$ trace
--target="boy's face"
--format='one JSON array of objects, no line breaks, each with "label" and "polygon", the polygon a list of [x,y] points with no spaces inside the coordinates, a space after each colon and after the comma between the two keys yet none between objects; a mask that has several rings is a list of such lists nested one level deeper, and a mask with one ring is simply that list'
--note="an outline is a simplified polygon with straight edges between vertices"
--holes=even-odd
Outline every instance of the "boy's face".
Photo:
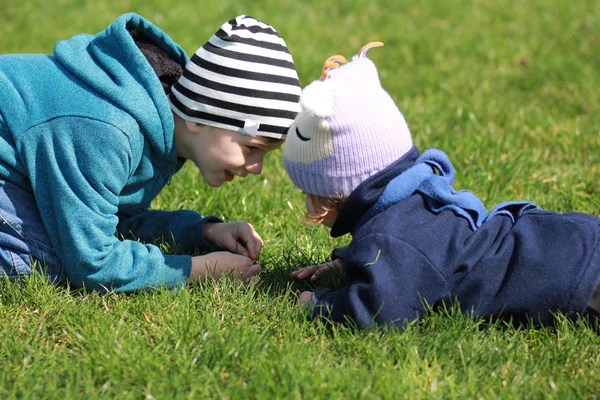
[{"label": "boy's face", "polygon": [[230,181],[237,177],[244,177],[250,174],[261,174],[263,162],[266,153],[281,147],[282,141],[270,142],[260,137],[252,137],[236,132],[208,126],[200,126],[199,130],[193,134],[193,139],[188,143],[187,156],[200,170],[207,184],[213,187],[219,187],[225,182]]}]

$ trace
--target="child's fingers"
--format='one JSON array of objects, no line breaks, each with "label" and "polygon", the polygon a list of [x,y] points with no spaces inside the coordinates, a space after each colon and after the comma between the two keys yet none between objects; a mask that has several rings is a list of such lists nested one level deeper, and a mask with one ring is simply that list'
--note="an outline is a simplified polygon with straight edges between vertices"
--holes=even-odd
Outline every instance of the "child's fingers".
[{"label": "child's fingers", "polygon": [[225,249],[235,254],[238,254],[250,258],[249,251],[236,235],[229,234],[224,237],[221,245]]},{"label": "child's fingers", "polygon": [[321,264],[314,266],[312,273],[311,280],[315,281],[321,277],[326,274],[326,272],[322,272],[327,269],[327,264]]},{"label": "child's fingers", "polygon": [[311,278],[312,280],[316,280],[327,274],[337,269],[336,264],[335,266],[334,262],[331,262],[327,263],[319,264],[316,269],[313,276]]},{"label": "child's fingers", "polygon": [[251,225],[245,222],[240,229],[238,233],[237,239],[240,244],[244,246],[245,250],[247,250],[247,254],[251,259],[255,260],[259,255],[263,245],[263,242],[261,238]]},{"label": "child's fingers", "polygon": [[309,291],[305,291],[301,293],[298,299],[298,304],[304,307],[305,307],[311,298],[312,298],[313,292]]},{"label": "child's fingers", "polygon": [[327,273],[329,268],[327,263],[322,263],[324,264],[313,265],[302,268],[292,272],[291,275],[293,277],[300,280],[305,279],[309,277],[313,280],[316,280]]},{"label": "child's fingers", "polygon": [[311,276],[311,280],[313,280],[313,281],[318,279],[327,274],[323,271],[327,269],[327,266],[323,264],[321,264],[315,271],[313,275]]},{"label": "child's fingers", "polygon": [[251,230],[252,228],[252,236],[253,238],[251,244],[252,242],[251,251],[251,257],[254,261],[259,255],[261,251],[264,244],[263,240],[262,239],[259,234],[255,231],[251,225],[250,226]]},{"label": "child's fingers", "polygon": [[341,266],[336,262],[328,262],[320,264],[308,266],[297,270],[292,272],[291,276],[297,279],[305,279],[310,276],[310,279],[314,281],[317,280],[333,271],[341,270]]},{"label": "child's fingers", "polygon": [[252,281],[258,280],[258,275],[260,274],[261,270],[261,265],[259,264],[255,264],[251,266],[242,274],[242,280],[246,283],[248,283]]},{"label": "child's fingers", "polygon": [[294,278],[301,279],[302,279],[306,276],[301,275],[303,271],[303,269],[298,269],[300,270],[295,270],[290,273],[290,276]]},{"label": "child's fingers", "polygon": [[308,267],[304,267],[300,269],[296,270],[291,273],[291,276],[297,279],[304,279],[309,276],[313,274],[315,266],[310,266]]}]

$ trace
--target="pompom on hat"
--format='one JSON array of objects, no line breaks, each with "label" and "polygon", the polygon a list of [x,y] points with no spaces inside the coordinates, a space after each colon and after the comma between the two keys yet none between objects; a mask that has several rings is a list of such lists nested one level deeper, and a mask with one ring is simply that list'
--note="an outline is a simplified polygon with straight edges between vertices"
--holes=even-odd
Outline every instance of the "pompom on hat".
[{"label": "pompom on hat", "polygon": [[234,131],[251,136],[262,136],[282,139],[300,109],[299,102],[301,90],[298,77],[292,57],[288,50],[285,42],[272,26],[245,15],[240,15],[224,24],[202,47],[197,50],[185,67],[184,73],[173,87],[170,98],[172,110],[185,120]]},{"label": "pompom on hat", "polygon": [[321,77],[303,89],[300,101],[302,109],[290,127],[283,150],[284,164],[288,174],[296,186],[307,193],[332,199],[348,197],[360,183],[389,165],[407,153],[413,146],[412,138],[404,117],[389,94],[382,88],[375,64],[365,56],[369,48],[382,46],[382,42],[372,42],[363,47],[348,63],[343,56],[333,56],[326,61],[322,69]]}]

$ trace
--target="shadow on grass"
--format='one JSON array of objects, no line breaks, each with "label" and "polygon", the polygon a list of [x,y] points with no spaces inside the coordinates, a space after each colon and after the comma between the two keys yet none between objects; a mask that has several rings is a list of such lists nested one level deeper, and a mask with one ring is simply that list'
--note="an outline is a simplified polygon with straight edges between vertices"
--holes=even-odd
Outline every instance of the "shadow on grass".
[{"label": "shadow on grass", "polygon": [[260,290],[273,295],[278,296],[291,290],[296,290],[298,294],[304,291],[314,291],[315,288],[323,286],[334,289],[339,289],[350,283],[343,273],[337,271],[333,271],[314,281],[308,278],[302,280],[293,278],[290,274],[294,271],[307,266],[322,264],[331,261],[331,254],[325,252],[319,248],[310,248],[306,249],[299,246],[297,242],[286,236],[286,239],[291,243],[277,256],[273,255],[260,258],[260,262],[263,266],[260,276]]}]

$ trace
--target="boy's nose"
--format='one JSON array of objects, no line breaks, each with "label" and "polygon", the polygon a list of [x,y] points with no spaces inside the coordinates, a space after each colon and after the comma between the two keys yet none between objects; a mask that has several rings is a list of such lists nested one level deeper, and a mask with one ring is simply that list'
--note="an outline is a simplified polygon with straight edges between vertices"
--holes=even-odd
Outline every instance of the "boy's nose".
[{"label": "boy's nose", "polygon": [[258,162],[256,162],[251,164],[247,164],[246,166],[246,170],[250,173],[257,175],[259,175],[262,171],[262,161]]}]

